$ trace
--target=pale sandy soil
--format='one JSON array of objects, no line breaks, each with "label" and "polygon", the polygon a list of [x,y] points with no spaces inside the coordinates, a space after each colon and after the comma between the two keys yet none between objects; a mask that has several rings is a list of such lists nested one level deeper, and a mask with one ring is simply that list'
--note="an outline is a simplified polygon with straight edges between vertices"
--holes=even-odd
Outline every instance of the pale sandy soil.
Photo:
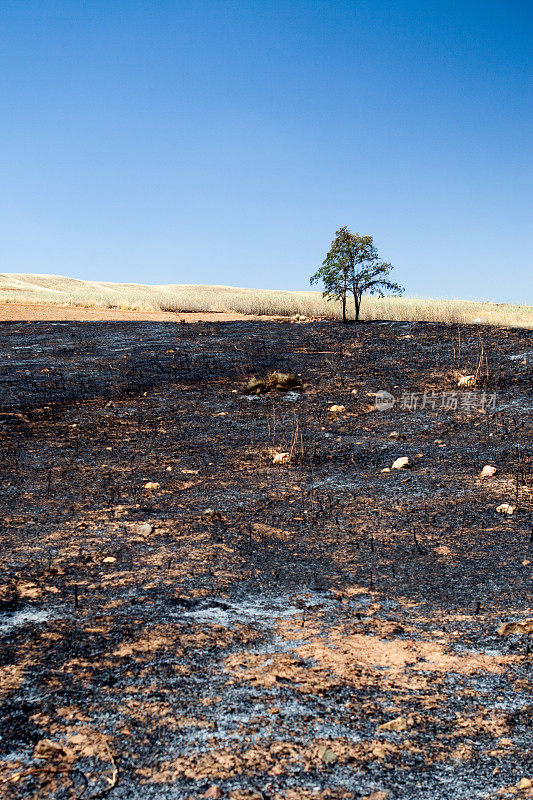
[{"label": "pale sandy soil", "polygon": [[271,317],[261,317],[254,315],[241,314],[237,312],[179,312],[139,311],[116,309],[78,307],[56,305],[7,303],[0,305],[0,322],[13,321],[140,321],[167,322],[189,322],[212,321],[222,322],[267,319]]}]

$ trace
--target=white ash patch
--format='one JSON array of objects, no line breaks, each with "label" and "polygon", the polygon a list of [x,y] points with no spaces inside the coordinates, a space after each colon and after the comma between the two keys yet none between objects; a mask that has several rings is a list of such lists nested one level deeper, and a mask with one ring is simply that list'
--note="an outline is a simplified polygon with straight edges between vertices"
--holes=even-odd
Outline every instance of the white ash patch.
[{"label": "white ash patch", "polygon": [[14,628],[18,627],[22,627],[29,624],[46,622],[51,614],[47,610],[27,609],[25,610],[20,610],[7,614],[0,615],[0,635],[5,634]]},{"label": "white ash patch", "polygon": [[230,627],[237,624],[253,624],[266,628],[272,628],[278,619],[300,616],[308,610],[318,607],[336,607],[338,603],[335,598],[326,594],[302,589],[300,597],[293,591],[289,593],[276,595],[269,594],[263,595],[253,595],[243,599],[228,600],[215,598],[206,598],[190,609],[181,609],[172,613],[177,616],[186,617],[197,622],[203,622]]},{"label": "white ash patch", "polygon": [[529,362],[529,361],[533,361],[533,349],[527,351],[509,356],[510,360],[517,361],[521,361],[525,360]]}]

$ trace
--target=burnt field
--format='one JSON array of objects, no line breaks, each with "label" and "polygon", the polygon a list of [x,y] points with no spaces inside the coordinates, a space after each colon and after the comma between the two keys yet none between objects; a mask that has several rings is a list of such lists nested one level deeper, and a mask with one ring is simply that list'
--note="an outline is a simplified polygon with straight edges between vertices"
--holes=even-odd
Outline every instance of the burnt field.
[{"label": "burnt field", "polygon": [[[337,798],[418,800],[533,797],[532,575],[533,571],[533,332],[421,323],[372,323],[346,327],[333,323],[29,323],[3,323],[0,382],[1,558],[0,597],[0,796],[8,798],[230,798],[234,800]],[[288,391],[246,394],[248,380],[274,370],[298,373],[302,385]],[[377,411],[375,393],[384,389],[397,400],[392,407]],[[407,468],[391,469],[394,460],[408,457]],[[479,475],[486,464],[497,468],[492,476]],[[514,513],[496,513],[506,503]]]}]

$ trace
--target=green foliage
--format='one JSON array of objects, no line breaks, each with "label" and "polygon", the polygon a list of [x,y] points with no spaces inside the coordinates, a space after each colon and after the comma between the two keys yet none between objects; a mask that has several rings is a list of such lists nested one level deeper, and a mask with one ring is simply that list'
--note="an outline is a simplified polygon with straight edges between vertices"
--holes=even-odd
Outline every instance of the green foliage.
[{"label": "green foliage", "polygon": [[343,321],[346,322],[346,298],[349,293],[353,294],[355,309],[355,319],[359,320],[361,302],[363,294],[376,294],[383,298],[386,294],[402,295],[404,288],[386,278],[392,269],[391,264],[380,259],[372,237],[353,234],[344,226],[338,230],[321,267],[310,279],[311,284],[322,281],[324,286],[323,296],[329,299],[341,300],[343,305]]}]

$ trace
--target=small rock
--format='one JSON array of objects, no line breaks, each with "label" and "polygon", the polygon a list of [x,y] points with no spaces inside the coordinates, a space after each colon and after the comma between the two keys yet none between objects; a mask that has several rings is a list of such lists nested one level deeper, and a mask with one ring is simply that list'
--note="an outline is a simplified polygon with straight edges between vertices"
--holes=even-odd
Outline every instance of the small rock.
[{"label": "small rock", "polygon": [[146,522],[140,524],[136,527],[136,531],[138,535],[145,536],[149,535],[154,532],[155,528],[153,524]]},{"label": "small rock", "polygon": [[403,469],[408,467],[409,465],[409,458],[407,457],[400,457],[394,461],[392,465],[392,469]]},{"label": "small rock", "polygon": [[332,764],[337,761],[337,757],[332,749],[324,745],[319,748],[318,753],[320,760],[325,764]]},{"label": "small rock", "polygon": [[386,754],[385,750],[382,746],[378,744],[379,745],[375,745],[371,751],[372,755],[376,758],[380,759],[384,759],[386,758]]},{"label": "small rock", "polygon": [[518,782],[517,787],[519,789],[528,789],[532,787],[533,787],[533,780],[525,777]]},{"label": "small rock", "polygon": [[343,405],[332,405],[329,409],[330,414],[331,413],[343,413],[346,411],[346,407]]},{"label": "small rock", "polygon": [[220,788],[216,785],[212,785],[203,795],[204,798],[208,798],[211,800],[218,800],[221,796],[221,792]]},{"label": "small rock", "polygon": [[147,482],[144,486],[145,489],[150,490],[156,490],[160,488],[160,483],[156,482]]},{"label": "small rock", "polygon": [[203,513],[203,515],[208,517],[216,515],[214,509],[211,508],[207,508]]},{"label": "small rock", "polygon": [[471,387],[475,386],[476,380],[475,375],[464,375],[459,377],[458,383],[458,387]]},{"label": "small rock", "polygon": [[499,505],[496,509],[497,513],[509,515],[513,515],[515,510],[515,506],[513,506],[507,503],[504,503]]},{"label": "small rock", "polygon": [[533,617],[532,619],[528,619],[521,622],[507,622],[498,628],[498,634],[502,636],[521,634],[529,634],[533,633]]},{"label": "small rock", "polygon": [[381,473],[389,473],[391,471],[390,468],[386,467],[381,470]]},{"label": "small rock", "polygon": [[482,470],[480,474],[480,477],[484,478],[493,476],[496,472],[497,471],[496,467],[495,467],[491,465],[485,465]]},{"label": "small rock", "polygon": [[285,464],[290,462],[290,453],[286,452],[280,452],[282,453],[278,453],[274,454],[273,459],[273,464]]},{"label": "small rock", "polygon": [[114,557],[108,556],[103,559],[103,563],[112,563],[116,562],[116,558]]},{"label": "small rock", "polygon": [[406,730],[408,727],[408,722],[406,718],[401,716],[382,724],[378,726],[377,730],[382,731],[393,731],[397,732]]},{"label": "small rock", "polygon": [[33,752],[33,757],[39,759],[55,759],[64,757],[68,752],[65,746],[49,739],[43,739],[38,741]]}]

